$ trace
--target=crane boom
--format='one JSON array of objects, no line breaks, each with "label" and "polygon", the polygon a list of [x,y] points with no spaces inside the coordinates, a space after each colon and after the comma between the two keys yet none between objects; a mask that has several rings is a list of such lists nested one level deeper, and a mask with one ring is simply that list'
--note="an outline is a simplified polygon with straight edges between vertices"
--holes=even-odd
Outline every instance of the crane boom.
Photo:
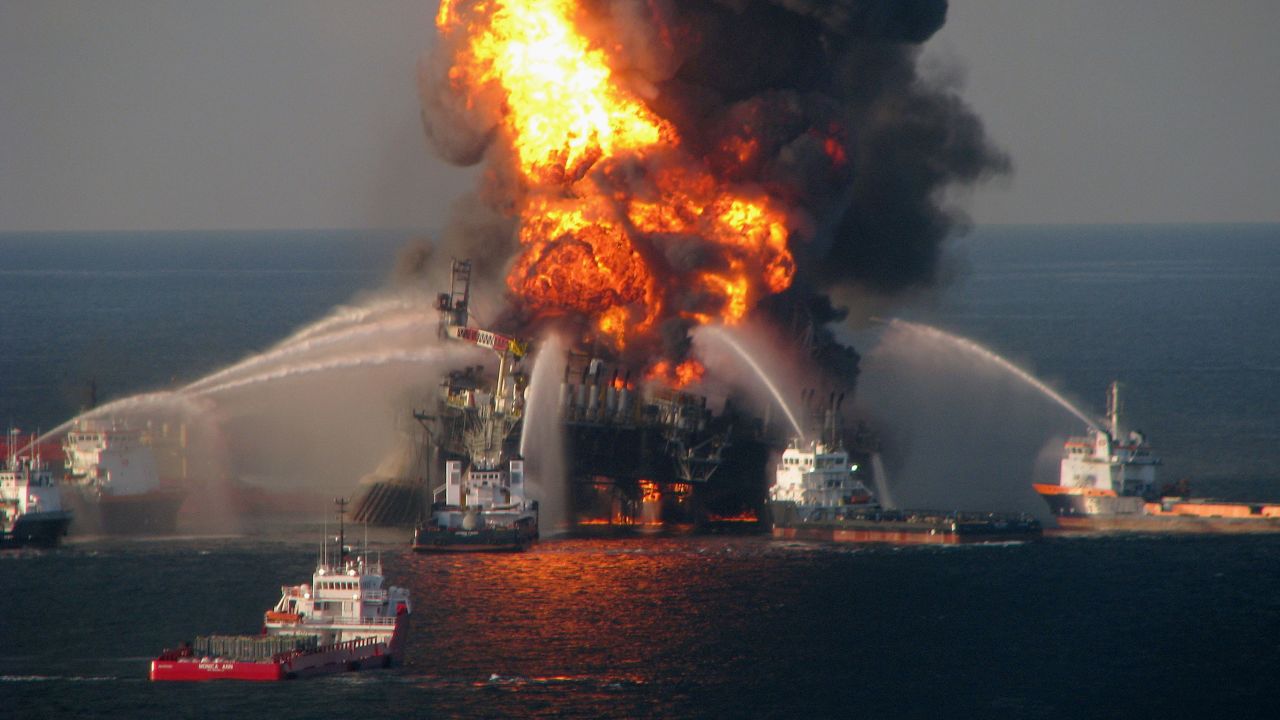
[{"label": "crane boom", "polygon": [[493,350],[501,355],[509,352],[514,358],[519,359],[524,357],[528,350],[527,344],[508,336],[477,328],[454,325],[448,325],[447,330],[447,335],[452,338]]}]

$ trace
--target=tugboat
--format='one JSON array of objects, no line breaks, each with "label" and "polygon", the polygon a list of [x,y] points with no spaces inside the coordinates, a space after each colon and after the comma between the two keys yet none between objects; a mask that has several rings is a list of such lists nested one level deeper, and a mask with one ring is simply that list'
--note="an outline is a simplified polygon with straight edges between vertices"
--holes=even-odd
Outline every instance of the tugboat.
[{"label": "tugboat", "polygon": [[36,448],[30,456],[22,456],[19,451],[19,430],[9,430],[6,457],[0,464],[0,549],[27,546],[54,547],[66,533],[72,518],[72,514],[62,508],[60,492],[46,463],[41,459],[38,446],[34,440],[27,446]]},{"label": "tugboat", "polygon": [[152,448],[143,443],[140,431],[81,420],[64,438],[65,472],[63,482],[70,491],[68,499],[76,510],[76,523],[73,529],[76,533],[99,533],[131,535],[172,533],[175,529],[177,513],[186,497],[185,489],[163,485]]},{"label": "tugboat", "polygon": [[1106,424],[1091,425],[1084,436],[1068,438],[1064,445],[1058,484],[1032,484],[1046,502],[1063,531],[1202,532],[1280,532],[1280,503],[1237,502],[1188,497],[1189,484],[1184,481],[1158,490],[1156,484],[1157,470],[1161,463],[1142,432],[1128,429],[1124,423],[1120,383],[1114,382],[1108,387]]},{"label": "tugboat", "polygon": [[[772,534],[774,538],[829,542],[915,544],[961,544],[1032,539],[1042,535],[1041,523],[1029,515],[985,512],[955,512],[924,510],[890,510],[882,508],[874,494],[861,479],[873,463],[853,461],[845,447],[838,427],[839,401],[835,399],[825,413],[823,437],[819,441],[793,437],[775,469],[775,481],[770,490],[769,509],[773,519]],[[856,455],[868,461],[874,450],[860,450]]]},{"label": "tugboat", "polygon": [[537,502],[528,500],[523,495],[524,477],[523,460],[511,460],[508,469],[481,470],[469,467],[464,473],[460,460],[446,462],[445,502],[434,504],[429,520],[416,528],[412,548],[418,552],[452,552],[519,551],[536,542],[539,536]]},{"label": "tugboat", "polygon": [[228,680],[276,681],[322,674],[388,667],[401,658],[411,609],[408,588],[384,587],[381,560],[370,559],[368,551],[352,554],[345,545],[344,524],[346,500],[338,500],[340,523],[336,561],[331,561],[327,544],[310,583],[282,587],[282,598],[265,615],[262,635],[215,635],[196,637],[194,644],[183,643],[178,649],[167,649],[151,662],[150,679],[154,681],[191,681]]},{"label": "tugboat", "polygon": [[519,551],[539,539],[538,503],[526,496],[524,460],[511,448],[514,432],[524,418],[526,375],[516,369],[518,362],[528,354],[528,345],[512,337],[468,326],[470,261],[454,261],[451,292],[438,296],[441,337],[486,348],[499,356],[497,379],[490,383],[477,372],[453,373],[442,382],[439,415],[413,413],[430,430],[429,423],[438,422],[451,429],[446,434],[460,444],[448,449],[460,458],[445,461],[445,483],[433,492],[430,516],[415,529],[412,549],[421,552]]}]

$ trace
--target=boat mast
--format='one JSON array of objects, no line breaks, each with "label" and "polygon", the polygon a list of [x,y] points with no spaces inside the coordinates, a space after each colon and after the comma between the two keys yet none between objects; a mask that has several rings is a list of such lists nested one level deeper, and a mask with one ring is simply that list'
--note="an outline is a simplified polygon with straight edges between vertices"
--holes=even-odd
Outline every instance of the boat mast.
[{"label": "boat mast", "polygon": [[339,534],[338,539],[339,565],[344,564],[346,555],[345,540],[345,528],[344,523],[346,508],[349,501],[345,498],[335,498],[335,503],[338,507],[337,513],[339,518]]},{"label": "boat mast", "polygon": [[1122,414],[1123,408],[1120,395],[1121,385],[1120,381],[1113,381],[1108,388],[1107,403],[1107,417],[1110,433],[1113,441],[1119,442],[1122,436]]}]

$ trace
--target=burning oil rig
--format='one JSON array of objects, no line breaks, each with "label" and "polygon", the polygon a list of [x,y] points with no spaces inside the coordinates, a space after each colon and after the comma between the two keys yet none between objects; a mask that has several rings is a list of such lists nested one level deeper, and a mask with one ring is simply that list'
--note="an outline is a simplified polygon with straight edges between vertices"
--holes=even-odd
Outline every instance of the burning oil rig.
[{"label": "burning oil rig", "polygon": [[545,493],[561,493],[564,497],[533,498],[543,503],[566,502],[570,528],[607,526],[624,527],[756,520],[766,499],[765,469],[768,452],[761,421],[725,402],[717,413],[704,396],[669,388],[658,382],[633,382],[633,371],[588,354],[570,351],[559,387],[554,418],[527,418],[525,396],[531,382],[522,365],[531,352],[527,341],[469,325],[471,262],[453,261],[451,291],[437,296],[441,338],[490,349],[499,356],[496,376],[479,365],[449,372],[442,380],[433,407],[412,411],[422,430],[420,447],[399,450],[419,472],[400,472],[400,478],[380,473],[365,483],[356,507],[355,519],[377,525],[409,525],[423,522],[433,504],[456,501],[451,484],[463,469],[492,471],[518,466],[522,471],[494,474],[486,499],[496,503],[524,497],[521,438],[524,422],[556,422],[561,426],[565,456],[563,486],[557,478],[529,478]]}]

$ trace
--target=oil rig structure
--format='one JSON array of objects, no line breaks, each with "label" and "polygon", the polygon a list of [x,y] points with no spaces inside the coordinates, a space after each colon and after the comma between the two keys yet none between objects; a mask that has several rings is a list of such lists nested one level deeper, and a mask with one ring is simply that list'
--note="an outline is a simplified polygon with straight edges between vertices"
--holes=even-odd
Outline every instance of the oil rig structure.
[{"label": "oil rig structure", "polygon": [[[450,292],[437,296],[441,338],[489,349],[499,357],[496,375],[481,365],[454,370],[442,378],[434,402],[411,413],[421,429],[416,451],[401,449],[400,471],[380,471],[362,481],[354,519],[374,525],[403,526],[421,524],[442,501],[458,501],[451,486],[461,472],[491,472],[487,501],[500,502],[524,497],[526,484],[565,495],[561,498],[533,497],[543,505],[564,503],[569,531],[625,530],[661,526],[718,526],[724,523],[750,525],[762,518],[767,496],[766,468],[771,447],[765,442],[764,421],[727,401],[715,412],[705,396],[669,388],[657,382],[633,381],[634,371],[590,354],[570,351],[560,384],[555,418],[529,418],[525,415],[529,376],[521,366],[531,352],[527,341],[469,325],[471,262],[454,260]],[[520,438],[524,422],[559,422],[564,440],[564,483],[531,475],[525,483]],[[511,477],[519,478],[519,487],[511,486]]]}]

